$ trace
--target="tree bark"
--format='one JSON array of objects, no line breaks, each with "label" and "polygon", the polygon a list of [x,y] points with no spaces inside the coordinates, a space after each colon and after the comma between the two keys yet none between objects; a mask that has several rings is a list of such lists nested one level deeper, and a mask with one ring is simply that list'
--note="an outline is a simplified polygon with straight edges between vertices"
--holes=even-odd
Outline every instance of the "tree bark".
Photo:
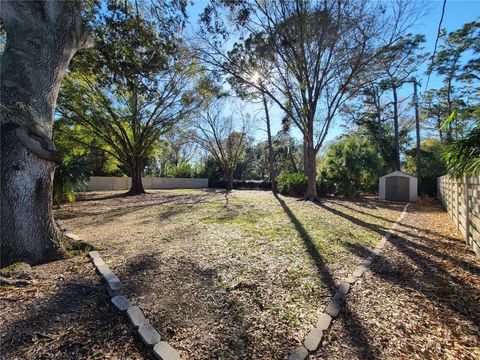
[{"label": "tree bark", "polygon": [[274,165],[273,143],[272,141],[271,128],[269,112],[266,97],[264,92],[262,92],[262,98],[264,107],[265,115],[265,119],[267,127],[267,134],[268,150],[269,172],[270,179],[272,186],[272,191],[275,195],[276,191],[276,177]]},{"label": "tree bark", "polygon": [[316,154],[313,142],[309,139],[307,139],[306,144],[306,157],[307,157],[305,173],[308,179],[307,188],[305,195],[305,200],[313,201],[317,201],[319,200],[317,192],[316,179]]},{"label": "tree bark", "polygon": [[7,36],[6,46],[0,60],[1,112],[0,118],[1,124],[1,262],[3,267],[19,260],[34,264],[58,258],[64,254],[61,237],[52,216],[52,186],[54,169],[62,160],[52,141],[54,114],[60,83],[71,58],[77,50],[87,44],[87,32],[81,21],[79,1],[3,1],[0,10],[0,17]]},{"label": "tree bark", "polygon": [[394,120],[394,134],[395,164],[395,170],[400,170],[400,157],[399,134],[399,126],[398,101],[398,97],[396,84],[392,86],[393,98],[393,102],[394,112],[393,116]]},{"label": "tree bark", "polygon": [[414,79],[414,95],[415,117],[416,140],[416,174],[418,183],[417,184],[418,189],[420,187],[421,179],[421,145],[419,117],[418,100],[417,87],[418,85],[416,80]]},{"label": "tree bark", "polygon": [[227,181],[227,186],[226,188],[227,192],[233,190],[233,175],[234,174],[225,172],[226,177]]},{"label": "tree bark", "polygon": [[142,179],[143,167],[143,159],[138,157],[137,157],[132,160],[131,173],[131,186],[127,194],[127,195],[131,196],[135,195],[144,194],[145,192],[143,185]]}]

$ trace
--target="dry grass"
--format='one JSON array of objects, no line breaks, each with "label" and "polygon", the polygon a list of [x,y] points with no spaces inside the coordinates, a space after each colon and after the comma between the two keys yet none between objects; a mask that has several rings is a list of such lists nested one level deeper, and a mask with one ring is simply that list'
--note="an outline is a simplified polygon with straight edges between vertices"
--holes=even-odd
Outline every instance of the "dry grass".
[{"label": "dry grass", "polygon": [[160,331],[162,336],[181,352],[183,358],[200,359],[238,359],[242,358],[277,359],[286,355],[315,323],[318,314],[327,302],[335,281],[346,276],[368,249],[373,247],[398,216],[402,206],[377,202],[371,198],[354,201],[332,198],[317,204],[281,197],[275,198],[271,193],[255,191],[235,191],[227,197],[221,193],[186,190],[171,191],[152,191],[148,194],[135,197],[117,197],[118,193],[87,193],[82,201],[64,207],[56,213],[71,230],[101,249],[104,258],[124,282],[128,295],[146,311],[147,316]]}]

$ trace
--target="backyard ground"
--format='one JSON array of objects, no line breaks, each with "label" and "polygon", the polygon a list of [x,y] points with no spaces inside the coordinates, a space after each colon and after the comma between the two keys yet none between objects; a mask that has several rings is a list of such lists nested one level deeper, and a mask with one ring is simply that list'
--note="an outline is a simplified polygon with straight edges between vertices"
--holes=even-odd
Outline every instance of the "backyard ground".
[{"label": "backyard ground", "polygon": [[[361,259],[367,255],[400,214],[404,204],[384,203],[371,198],[355,200],[327,198],[316,204],[256,191],[234,191],[227,197],[224,193],[187,190],[153,191],[141,196],[123,198],[119,192],[87,193],[77,203],[65,205],[55,214],[70,230],[96,246],[107,263],[124,283],[126,295],[143,309],[148,319],[167,341],[186,359],[282,359],[301,342],[329,301],[335,282],[348,276]],[[434,202],[411,205],[399,238],[393,239],[362,280],[356,284],[347,298],[346,312],[333,325],[317,358],[355,359],[376,358],[435,358],[445,350],[446,357],[472,359],[478,357],[480,263],[467,249],[445,213]],[[144,351],[125,321],[116,316],[98,276],[85,256],[34,267],[31,276],[34,283],[23,288],[2,287],[0,321],[2,329],[2,355],[9,359],[84,358],[146,358]]]},{"label": "backyard ground", "polygon": [[[312,358],[317,359],[464,359],[480,360],[480,260],[466,245],[456,227],[439,204],[432,201],[411,203],[407,214],[397,231],[397,235],[391,238],[368,272],[356,284],[347,298],[346,309],[334,323],[325,340],[323,348]],[[357,246],[355,250],[362,254],[366,249]]]},{"label": "backyard ground", "polygon": [[[151,191],[145,195],[133,197],[120,197],[121,193],[88,193],[75,204],[64,205],[56,214],[70,230],[99,248],[103,258],[124,283],[126,294],[145,311],[147,317],[165,340],[177,349],[184,358],[203,359],[220,358],[224,359],[247,358],[277,359],[284,356],[300,342],[316,321],[318,314],[328,302],[335,279],[343,279],[355,267],[360,257],[351,249],[357,246],[371,249],[399,215],[402,205],[380,203],[371,199],[348,201],[338,199],[326,200],[319,204],[307,203],[293,198],[275,197],[270,192],[250,191],[235,191],[226,197],[224,193],[184,190],[171,191]],[[374,226],[370,229],[355,223],[365,220],[370,213],[375,215]],[[83,264],[93,276],[91,264]],[[30,344],[26,341],[15,350]]]}]

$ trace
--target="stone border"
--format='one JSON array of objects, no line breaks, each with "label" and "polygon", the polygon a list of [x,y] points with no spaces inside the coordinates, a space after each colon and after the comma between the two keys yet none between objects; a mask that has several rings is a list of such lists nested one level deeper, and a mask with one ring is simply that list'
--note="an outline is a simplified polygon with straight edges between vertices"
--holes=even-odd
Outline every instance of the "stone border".
[{"label": "stone border", "polygon": [[160,360],[180,360],[180,354],[171,346],[166,342],[161,340],[160,335],[156,329],[151,325],[145,317],[140,307],[134,305],[122,292],[123,286],[120,280],[110,269],[103,260],[97,251],[90,251],[89,256],[92,260],[94,265],[103,278],[106,283],[108,293],[110,295],[112,304],[121,312],[125,312],[130,323],[136,330],[138,335],[142,341],[148,348],[152,349],[154,358]]},{"label": "stone border", "polygon": [[382,238],[372,252],[372,255],[365,258],[361,261],[360,265],[355,268],[353,274],[339,284],[335,294],[331,299],[324,311],[320,316],[314,328],[308,333],[303,342],[303,345],[297,347],[289,355],[288,360],[304,360],[309,358],[309,354],[317,351],[321,344],[324,334],[330,327],[333,321],[338,315],[344,304],[349,290],[370,266],[374,260],[374,256],[378,256],[381,252],[390,237],[394,234],[400,223],[405,217],[410,203],[406,203],[401,214],[393,226]]},{"label": "stone border", "polygon": [[[92,261],[96,269],[102,276],[106,284],[107,290],[113,304],[121,313],[125,313],[130,323],[136,330],[138,335],[142,341],[152,352],[155,359],[160,360],[180,360],[180,355],[168,342],[162,341],[158,332],[148,321],[145,317],[140,307],[134,305],[122,292],[123,286],[120,280],[110,269],[102,259],[98,251],[90,251],[88,254]],[[61,220],[56,220],[57,225],[65,236],[75,241],[82,241],[80,237],[70,232]]]}]

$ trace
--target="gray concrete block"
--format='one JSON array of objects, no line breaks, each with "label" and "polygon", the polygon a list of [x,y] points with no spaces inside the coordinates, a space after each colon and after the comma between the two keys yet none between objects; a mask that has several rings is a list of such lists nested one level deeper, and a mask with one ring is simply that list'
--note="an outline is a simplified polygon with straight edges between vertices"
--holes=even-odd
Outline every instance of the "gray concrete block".
[{"label": "gray concrete block", "polygon": [[106,282],[107,282],[111,279],[117,278],[115,274],[110,270],[108,266],[104,265],[99,265],[97,268],[97,269],[100,273]]},{"label": "gray concrete block", "polygon": [[332,298],[329,303],[326,309],[325,310],[326,313],[333,317],[337,317],[340,311],[341,307],[341,303],[333,298]]},{"label": "gray concrete block", "polygon": [[290,355],[289,354],[288,360],[303,360],[307,359],[309,354],[307,349],[303,346],[298,346],[300,347],[295,348]]},{"label": "gray concrete block", "polygon": [[142,311],[138,306],[132,306],[127,309],[127,316],[131,324],[136,328],[138,328],[146,322],[146,320]]},{"label": "gray concrete block", "polygon": [[358,278],[352,275],[350,276],[346,279],[345,278],[345,282],[349,283],[350,284],[354,284],[358,279]]},{"label": "gray concrete block", "polygon": [[328,314],[326,313],[322,313],[319,318],[316,325],[316,328],[320,330],[327,330],[329,327],[332,321],[332,317]]},{"label": "gray concrete block", "polygon": [[145,345],[150,347],[153,346],[161,340],[160,337],[159,333],[147,322],[143,323],[138,329],[138,333],[142,341]]},{"label": "gray concrete block", "polygon": [[313,352],[317,350],[319,346],[323,336],[323,331],[319,329],[315,328],[309,332],[304,341],[304,345],[307,350],[311,352]]},{"label": "gray concrete block", "polygon": [[82,241],[82,239],[77,235],[73,233],[69,232],[65,232],[65,236],[66,236],[76,241]]},{"label": "gray concrete block", "polygon": [[366,269],[366,267],[362,265],[358,265],[353,274],[353,276],[357,277],[361,277],[365,271]]},{"label": "gray concrete block", "polygon": [[113,291],[118,291],[122,289],[122,284],[118,277],[114,276],[116,277],[110,278],[107,282],[107,287]]},{"label": "gray concrete block", "polygon": [[362,261],[361,265],[366,266],[364,267],[369,267],[371,265],[372,261],[366,259]]},{"label": "gray concrete block", "polygon": [[133,306],[132,305],[129,299],[122,295],[117,295],[119,296],[114,296],[111,300],[111,302],[115,305],[117,309],[121,311],[126,311],[129,307]]},{"label": "gray concrete block", "polygon": [[93,262],[96,267],[101,266],[106,266],[106,265],[102,258],[100,257],[95,257],[97,258],[93,258]]},{"label": "gray concrete block", "polygon": [[349,283],[345,281],[346,282],[341,282],[339,286],[337,291],[343,294],[343,295],[347,295],[350,289],[350,285]]},{"label": "gray concrete block", "polygon": [[90,251],[89,254],[90,258],[94,259],[95,258],[101,258],[100,253],[99,255],[98,251]]},{"label": "gray concrete block", "polygon": [[153,350],[153,354],[155,358],[155,359],[162,360],[179,360],[180,358],[180,354],[172,347],[166,342],[164,341],[160,341],[154,346]]}]

